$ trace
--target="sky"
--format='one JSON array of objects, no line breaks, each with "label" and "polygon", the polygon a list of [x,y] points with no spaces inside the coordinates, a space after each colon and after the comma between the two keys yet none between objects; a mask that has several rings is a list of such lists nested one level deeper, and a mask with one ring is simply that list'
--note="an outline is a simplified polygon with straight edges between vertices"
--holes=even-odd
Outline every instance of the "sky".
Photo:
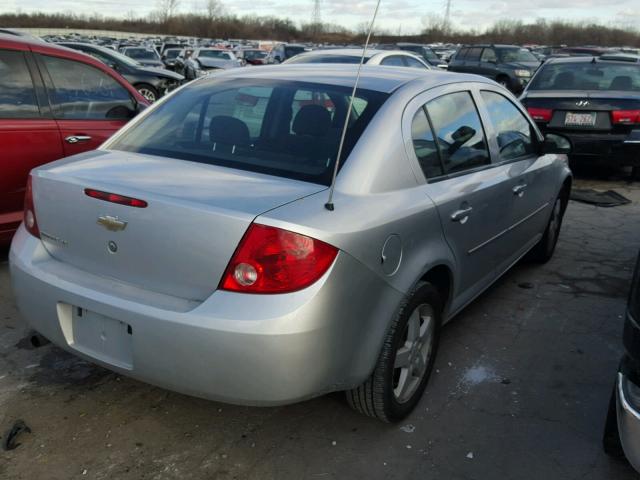
[{"label": "sky", "polygon": [[[531,23],[539,18],[568,20],[572,21],[591,20],[601,24],[640,28],[640,0],[515,0],[505,1],[483,0],[452,0],[451,18],[453,26],[459,29],[482,29],[499,20],[516,19]],[[0,0],[0,13],[23,12],[40,12],[49,13],[70,11],[89,14],[98,13],[106,16],[123,17],[132,11],[138,16],[143,16],[156,10],[158,0]],[[446,0],[382,0],[377,27],[396,33],[408,34],[420,32],[433,18],[444,14]],[[221,0],[226,12],[240,15],[245,14],[268,15],[288,17],[298,23],[310,22],[313,0]],[[322,0],[322,22],[342,25],[349,28],[357,28],[370,19],[375,7],[376,0]],[[180,0],[180,12],[191,12],[204,9],[205,0]]]}]

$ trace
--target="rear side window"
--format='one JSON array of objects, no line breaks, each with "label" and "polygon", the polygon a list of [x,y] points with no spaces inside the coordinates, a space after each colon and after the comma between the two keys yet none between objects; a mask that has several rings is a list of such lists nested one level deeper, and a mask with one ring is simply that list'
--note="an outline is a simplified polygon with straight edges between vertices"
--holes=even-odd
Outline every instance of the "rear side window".
[{"label": "rear side window", "polygon": [[14,51],[0,50],[0,118],[35,118],[39,117],[39,111],[32,79],[22,52]]},{"label": "rear side window", "polygon": [[425,112],[422,107],[415,115],[412,124],[412,143],[421,168],[427,179],[433,178],[443,175],[443,170],[432,130]]},{"label": "rear side window", "polygon": [[535,148],[530,124],[521,112],[517,109],[513,103],[503,96],[497,93],[489,91],[482,91],[481,95],[488,111],[492,123],[496,131],[501,160],[512,160],[523,157],[529,156],[534,154]]},{"label": "rear side window", "polygon": [[422,63],[416,59],[415,59],[411,57],[405,57],[405,61],[406,61],[408,67],[420,69],[427,69],[427,67]]},{"label": "rear side window", "polygon": [[49,74],[54,88],[49,93],[58,118],[69,119],[100,120],[114,120],[130,118],[135,110],[135,104],[128,91],[114,79],[98,69],[80,62],[49,56],[41,56]]},{"label": "rear side window", "polygon": [[490,157],[484,132],[480,118],[474,102],[469,92],[458,92],[440,97],[427,103],[426,108],[434,128],[445,174],[457,173],[483,166],[490,163]]},{"label": "rear side window", "polygon": [[[201,81],[173,94],[172,98],[153,110],[140,122],[111,144],[110,148],[228,167],[328,185],[331,180],[341,134],[352,90],[348,87],[294,81],[232,78]],[[360,88],[355,99],[350,123],[348,127],[340,166],[344,164],[350,152],[388,95]]]},{"label": "rear side window", "polygon": [[381,61],[381,65],[386,66],[399,66],[404,67],[405,65],[404,60],[403,62],[403,57],[399,56],[391,56],[386,58]]},{"label": "rear side window", "polygon": [[470,61],[479,61],[480,59],[481,53],[483,49],[479,47],[473,47],[475,48],[470,48],[468,53],[465,58],[465,60]]},{"label": "rear side window", "polygon": [[469,48],[463,48],[456,54],[454,59],[457,60],[461,60],[465,59],[469,51]]}]

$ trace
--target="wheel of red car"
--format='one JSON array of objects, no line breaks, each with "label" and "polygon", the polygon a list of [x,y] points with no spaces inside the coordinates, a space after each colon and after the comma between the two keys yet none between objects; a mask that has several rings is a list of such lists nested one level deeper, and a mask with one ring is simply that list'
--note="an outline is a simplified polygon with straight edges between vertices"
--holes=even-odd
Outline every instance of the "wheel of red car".
[{"label": "wheel of red car", "polygon": [[135,86],[135,87],[138,92],[146,99],[150,102],[155,102],[159,96],[157,90],[153,86],[146,84],[139,84]]},{"label": "wheel of red car", "polygon": [[420,282],[392,324],[387,334],[376,366],[371,376],[366,382],[352,390],[346,392],[347,400],[351,407],[360,413],[389,422],[399,421],[406,417],[415,407],[421,398],[430,377],[436,357],[441,319],[442,300],[436,288],[428,282]]}]

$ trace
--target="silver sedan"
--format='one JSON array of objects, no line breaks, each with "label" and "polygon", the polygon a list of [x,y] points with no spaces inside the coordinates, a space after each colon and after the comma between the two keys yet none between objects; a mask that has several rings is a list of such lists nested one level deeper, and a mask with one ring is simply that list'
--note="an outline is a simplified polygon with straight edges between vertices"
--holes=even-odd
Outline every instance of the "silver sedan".
[{"label": "silver sedan", "polygon": [[[355,410],[386,421],[398,421],[410,413],[422,396],[432,371],[441,327],[524,256],[544,263],[554,252],[571,186],[566,140],[555,135],[544,139],[526,112],[509,92],[485,78],[433,71],[365,66],[358,90],[350,103],[356,67],[347,65],[286,65],[256,69],[238,69],[186,85],[139,116],[99,149],[40,167],[31,172],[26,199],[24,221],[12,243],[10,265],[17,302],[26,322],[58,346],[122,374],[183,393],[226,402],[251,405],[283,405],[342,389]],[[352,104],[332,206],[326,205],[348,105]]]}]

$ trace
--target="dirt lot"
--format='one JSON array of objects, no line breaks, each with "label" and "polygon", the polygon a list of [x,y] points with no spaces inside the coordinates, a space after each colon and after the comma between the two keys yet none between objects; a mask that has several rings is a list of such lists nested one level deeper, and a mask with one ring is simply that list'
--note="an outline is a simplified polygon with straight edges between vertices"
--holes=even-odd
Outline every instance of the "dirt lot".
[{"label": "dirt lot", "polygon": [[600,442],[605,414],[621,349],[621,332],[629,277],[640,242],[640,185],[580,180],[579,185],[612,188],[634,200],[633,205],[604,209],[571,202],[555,258],[546,266],[519,265],[445,328],[434,377],[417,411],[401,425],[384,425],[351,412],[338,393],[294,406],[264,409],[229,406],[178,395],[115,375],[49,346],[32,350],[24,339],[26,332],[12,299],[6,253],[0,253],[0,429],[7,430],[16,419],[24,419],[34,432],[20,437],[21,446],[10,452],[0,451],[0,478],[5,479],[317,479],[334,478],[403,479],[624,479],[638,478],[625,463],[612,460],[602,453]]}]

